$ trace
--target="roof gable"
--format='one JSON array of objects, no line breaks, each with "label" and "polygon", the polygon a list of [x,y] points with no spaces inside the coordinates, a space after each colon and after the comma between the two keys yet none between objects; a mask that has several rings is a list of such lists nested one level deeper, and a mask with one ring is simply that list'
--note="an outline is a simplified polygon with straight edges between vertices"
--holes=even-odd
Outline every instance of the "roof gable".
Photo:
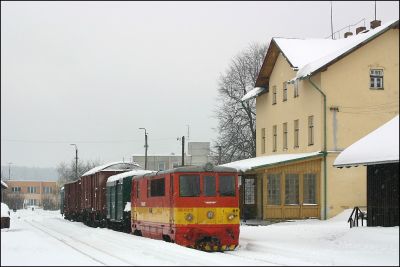
[{"label": "roof gable", "polygon": [[268,88],[269,79],[280,52],[284,56],[292,68],[297,71],[295,79],[301,79],[314,74],[318,72],[354,51],[385,32],[390,29],[399,27],[399,20],[395,20],[387,23],[372,30],[365,31],[355,36],[347,38],[335,40],[329,39],[304,39],[286,38],[274,37],[271,41],[271,43],[256,81],[256,87],[261,87]]}]

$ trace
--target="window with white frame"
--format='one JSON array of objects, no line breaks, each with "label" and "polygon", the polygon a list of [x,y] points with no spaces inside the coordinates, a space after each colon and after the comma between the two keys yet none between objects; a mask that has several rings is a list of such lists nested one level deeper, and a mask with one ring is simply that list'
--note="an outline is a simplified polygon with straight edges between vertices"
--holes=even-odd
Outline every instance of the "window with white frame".
[{"label": "window with white frame", "polygon": [[287,82],[283,82],[283,101],[287,101]]},{"label": "window with white frame", "polygon": [[287,122],[286,122],[284,123],[283,124],[283,150],[287,150],[288,148],[287,138],[288,134],[287,129]]},{"label": "window with white frame", "polygon": [[383,89],[383,69],[371,69],[370,72],[370,89]]},{"label": "window with white frame", "polygon": [[253,178],[248,178],[244,180],[245,182],[245,186],[244,203],[247,204],[255,204],[255,186],[256,180]]},{"label": "window with white frame", "polygon": [[269,174],[267,177],[267,204],[270,205],[280,205],[281,203],[281,191],[280,178],[280,174]]},{"label": "window with white frame", "polygon": [[158,165],[158,170],[161,171],[165,170],[165,162],[159,162]]},{"label": "window with white frame", "polygon": [[21,187],[12,187],[12,192],[16,193],[20,193],[21,191]]},{"label": "window with white frame", "polygon": [[294,148],[298,148],[299,146],[299,120],[294,120]]},{"label": "window with white frame", "polygon": [[43,189],[43,193],[46,194],[51,194],[52,192],[52,187],[44,186]]},{"label": "window with white frame", "polygon": [[37,193],[36,187],[32,186],[28,186],[27,189],[28,193],[34,194]]},{"label": "window with white frame", "polygon": [[294,96],[295,98],[299,96],[298,85],[298,80],[295,80],[294,85],[293,83],[294,89]]},{"label": "window with white frame", "polygon": [[310,204],[317,204],[316,201],[316,174],[314,173],[307,173],[303,175],[303,203]]},{"label": "window with white frame", "polygon": [[292,174],[288,173],[285,177],[285,204],[299,204],[299,175],[297,174]]},{"label": "window with white frame", "polygon": [[313,145],[314,143],[314,123],[313,116],[309,116],[308,119],[308,145]]},{"label": "window with white frame", "polygon": [[273,89],[272,102],[273,105],[276,104],[276,100],[277,94],[276,86],[273,86],[272,91]]},{"label": "window with white frame", "polygon": [[38,205],[38,200],[36,199],[28,199],[28,205],[33,206],[34,205]]},{"label": "window with white frame", "polygon": [[276,152],[277,150],[277,125],[273,125],[273,152]]},{"label": "window with white frame", "polygon": [[261,131],[261,153],[264,154],[266,150],[266,143],[265,128],[262,128]]}]

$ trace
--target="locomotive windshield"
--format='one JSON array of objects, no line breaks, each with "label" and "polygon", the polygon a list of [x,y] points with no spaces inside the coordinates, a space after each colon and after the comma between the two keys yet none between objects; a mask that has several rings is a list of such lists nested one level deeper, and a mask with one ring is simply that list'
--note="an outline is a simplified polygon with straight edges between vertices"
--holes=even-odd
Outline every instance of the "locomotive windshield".
[{"label": "locomotive windshield", "polygon": [[183,197],[195,197],[200,195],[200,176],[198,175],[183,175],[179,177],[179,188],[180,196]]},{"label": "locomotive windshield", "polygon": [[219,186],[220,196],[235,196],[235,180],[234,176],[220,176],[219,179]]},{"label": "locomotive windshield", "polygon": [[204,195],[207,196],[216,196],[216,180],[214,176],[204,176],[204,182],[203,180],[204,186]]}]

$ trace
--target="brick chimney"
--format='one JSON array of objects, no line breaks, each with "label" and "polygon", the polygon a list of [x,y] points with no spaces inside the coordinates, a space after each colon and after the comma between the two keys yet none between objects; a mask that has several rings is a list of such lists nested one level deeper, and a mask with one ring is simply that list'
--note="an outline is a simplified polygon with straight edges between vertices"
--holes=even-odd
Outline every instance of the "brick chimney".
[{"label": "brick chimney", "polygon": [[374,20],[370,22],[370,27],[371,29],[375,29],[377,27],[381,26],[381,21],[379,20]]},{"label": "brick chimney", "polygon": [[362,26],[357,28],[356,29],[356,34],[358,34],[363,31],[366,30],[366,27]]},{"label": "brick chimney", "polygon": [[344,34],[344,38],[348,38],[346,37],[351,36],[354,34],[351,32],[347,32]]}]

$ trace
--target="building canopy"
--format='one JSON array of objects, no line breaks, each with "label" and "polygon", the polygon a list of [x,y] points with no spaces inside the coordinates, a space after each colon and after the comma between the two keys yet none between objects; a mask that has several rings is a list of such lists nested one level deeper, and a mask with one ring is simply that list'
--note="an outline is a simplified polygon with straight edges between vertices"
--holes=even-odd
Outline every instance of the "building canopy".
[{"label": "building canopy", "polygon": [[399,114],[391,120],[362,138],[348,147],[338,155],[334,163],[334,167],[348,167],[360,165],[367,165],[399,162]]},{"label": "building canopy", "polygon": [[251,171],[259,168],[263,168],[279,164],[306,159],[314,157],[318,157],[323,155],[322,152],[312,152],[310,153],[284,154],[271,155],[265,156],[261,156],[253,158],[241,160],[221,165],[221,166],[235,168],[238,172],[242,172]]}]

